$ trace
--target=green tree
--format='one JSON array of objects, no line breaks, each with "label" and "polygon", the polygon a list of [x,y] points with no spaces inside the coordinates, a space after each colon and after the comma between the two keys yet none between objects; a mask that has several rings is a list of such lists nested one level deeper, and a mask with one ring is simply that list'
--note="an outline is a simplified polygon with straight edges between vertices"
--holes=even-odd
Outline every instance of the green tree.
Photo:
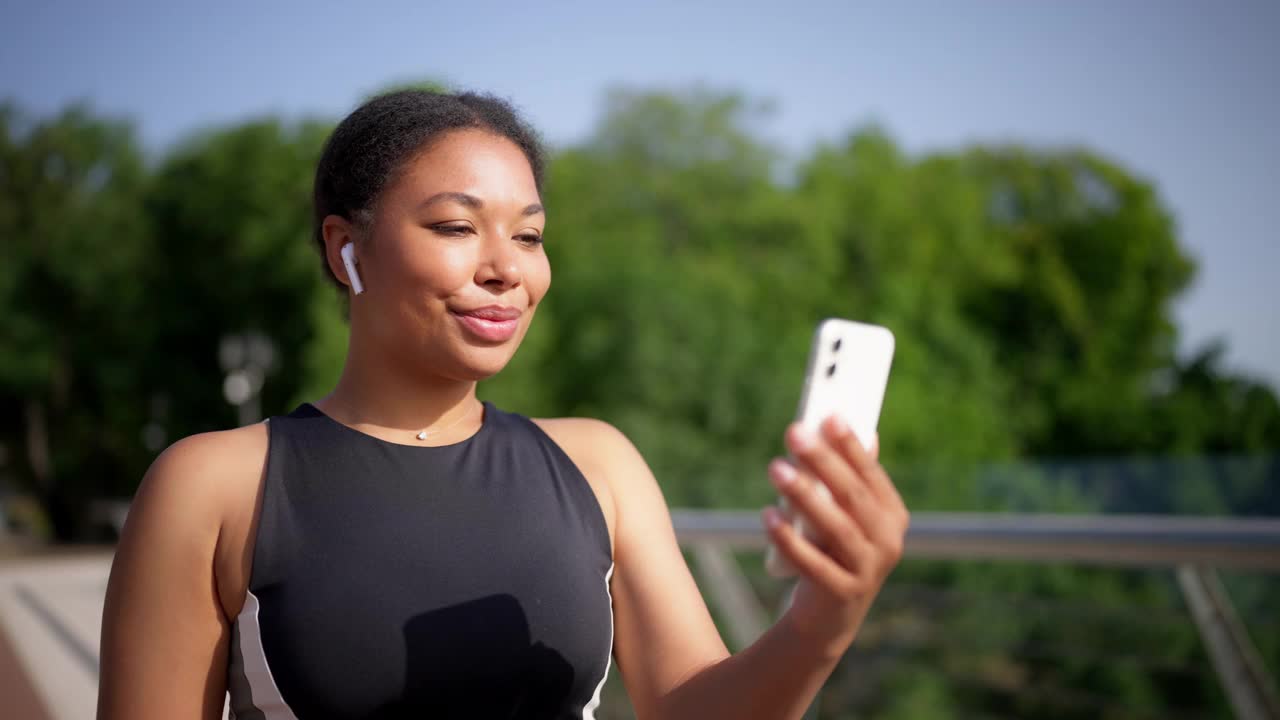
[{"label": "green tree", "polygon": [[[1222,367],[1226,346],[1215,342],[1187,359],[1178,361],[1165,369],[1154,385],[1152,417],[1141,444],[1155,450],[1179,454],[1204,453],[1218,454],[1275,452],[1280,446],[1280,402],[1272,388],[1257,380],[1233,374]],[[1269,506],[1280,512],[1274,501]]]},{"label": "green tree", "polygon": [[[805,215],[826,240],[826,277],[818,275],[806,291],[822,298],[820,315],[843,315],[886,325],[894,331],[898,343],[881,425],[886,458],[945,465],[953,474],[974,462],[1010,456],[1020,444],[1010,413],[1012,390],[999,358],[963,307],[961,288],[989,283],[1014,271],[1009,257],[984,246],[984,208],[980,192],[951,159],[942,155],[918,162],[904,156],[885,133],[873,128],[851,134],[842,145],[819,148],[800,168],[796,200],[810,209]],[[906,477],[908,499],[925,500],[911,485]]]},{"label": "green tree", "polygon": [[146,251],[147,224],[140,205],[146,173],[130,124],[100,117],[78,104],[51,118],[33,121],[11,103],[0,105],[0,233],[4,258],[0,268],[0,396],[4,419],[0,435],[17,472],[44,505],[56,537],[69,538],[82,526],[87,499],[107,492],[118,477],[135,473],[146,454],[140,438],[144,405],[137,367],[146,365],[145,330],[137,321],[145,315],[146,300],[137,270]]},{"label": "green tree", "polygon": [[222,395],[223,371],[219,363],[219,344],[222,337],[250,330],[269,336],[276,348],[276,366],[263,387],[262,406],[266,413],[284,412],[306,382],[302,370],[327,366],[306,349],[313,340],[320,307],[334,307],[332,291],[322,273],[320,255],[311,240],[311,180],[330,123],[309,120],[289,125],[274,119],[264,119],[194,137],[168,155],[155,172],[145,203],[154,228],[154,247],[147,262],[148,295],[153,301],[147,318],[155,346],[165,353],[165,362],[147,377],[151,393],[167,398],[170,438],[234,425],[237,417]]},{"label": "green tree", "polygon": [[969,287],[961,296],[962,303],[1011,378],[1017,397],[1036,399],[1015,409],[1024,450],[1035,455],[1070,455],[1129,452],[1140,443],[1156,374],[1174,363],[1177,337],[1172,315],[1174,299],[1189,285],[1195,267],[1178,245],[1172,219],[1150,184],[1086,151],[1033,152],[1013,147],[971,150],[962,156],[964,166],[984,192],[989,216],[985,241],[996,252],[1011,255],[1013,272],[992,278],[996,281]]}]

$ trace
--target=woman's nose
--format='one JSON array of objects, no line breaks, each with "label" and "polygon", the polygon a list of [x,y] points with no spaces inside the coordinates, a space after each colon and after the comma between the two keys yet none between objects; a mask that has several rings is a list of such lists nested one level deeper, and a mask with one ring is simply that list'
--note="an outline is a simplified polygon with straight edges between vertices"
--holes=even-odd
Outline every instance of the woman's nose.
[{"label": "woman's nose", "polygon": [[510,288],[520,285],[522,274],[519,264],[515,240],[492,233],[482,244],[481,257],[477,269],[476,283],[483,285],[496,285],[503,288]]}]

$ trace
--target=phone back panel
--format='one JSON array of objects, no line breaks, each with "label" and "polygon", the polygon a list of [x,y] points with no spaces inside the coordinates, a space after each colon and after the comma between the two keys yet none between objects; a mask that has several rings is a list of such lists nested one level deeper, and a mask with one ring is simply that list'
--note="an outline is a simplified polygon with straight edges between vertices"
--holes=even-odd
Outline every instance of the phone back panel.
[{"label": "phone back panel", "polygon": [[887,385],[895,344],[893,333],[884,327],[838,319],[823,320],[816,329],[797,418],[800,423],[816,432],[822,420],[837,413],[849,424],[865,447],[869,447],[874,439]]}]

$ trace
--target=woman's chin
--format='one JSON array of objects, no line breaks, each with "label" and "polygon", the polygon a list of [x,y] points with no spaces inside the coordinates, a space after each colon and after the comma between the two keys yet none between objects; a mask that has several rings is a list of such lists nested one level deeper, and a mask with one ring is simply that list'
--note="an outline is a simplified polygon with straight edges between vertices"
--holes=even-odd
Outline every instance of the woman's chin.
[{"label": "woman's chin", "polygon": [[502,347],[472,349],[458,357],[458,368],[460,379],[471,381],[479,381],[487,379],[497,374],[506,367],[514,354],[512,348]]}]

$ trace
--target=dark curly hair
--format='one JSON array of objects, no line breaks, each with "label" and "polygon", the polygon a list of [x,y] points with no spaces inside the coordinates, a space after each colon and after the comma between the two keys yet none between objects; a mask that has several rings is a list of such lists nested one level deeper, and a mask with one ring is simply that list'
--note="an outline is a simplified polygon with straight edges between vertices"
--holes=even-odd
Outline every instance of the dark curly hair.
[{"label": "dark curly hair", "polygon": [[544,152],[538,135],[518,114],[511,104],[493,95],[469,92],[448,93],[419,89],[408,89],[382,94],[365,102],[339,123],[326,142],[315,175],[313,195],[313,239],[320,250],[322,265],[331,281],[343,288],[324,260],[325,251],[322,227],[325,216],[336,214],[358,224],[366,223],[375,211],[379,196],[405,164],[441,135],[452,130],[472,128],[486,130],[511,140],[522,150],[531,167],[537,188],[541,194],[544,166]]}]

